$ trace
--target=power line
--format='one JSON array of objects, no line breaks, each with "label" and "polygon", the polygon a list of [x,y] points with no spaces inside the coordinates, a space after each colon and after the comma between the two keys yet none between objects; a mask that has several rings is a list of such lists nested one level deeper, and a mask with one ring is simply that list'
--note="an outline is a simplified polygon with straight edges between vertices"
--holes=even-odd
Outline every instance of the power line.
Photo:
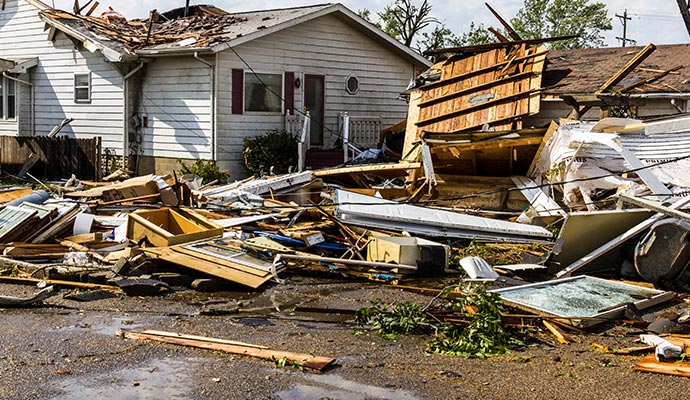
[{"label": "power line", "polygon": [[626,43],[629,42],[632,44],[636,44],[636,41],[632,39],[628,39],[626,34],[627,30],[627,22],[632,19],[632,18],[628,16],[628,12],[626,8],[623,14],[624,15],[616,14],[614,15],[619,18],[622,24],[623,28],[623,32],[622,37],[615,37],[618,39],[622,41],[622,47],[626,47]]}]

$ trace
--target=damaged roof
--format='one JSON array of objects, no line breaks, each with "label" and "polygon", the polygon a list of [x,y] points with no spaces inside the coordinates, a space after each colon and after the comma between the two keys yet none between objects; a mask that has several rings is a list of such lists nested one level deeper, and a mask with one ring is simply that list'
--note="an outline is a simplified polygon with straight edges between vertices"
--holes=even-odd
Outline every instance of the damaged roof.
[{"label": "damaged roof", "polygon": [[[634,47],[600,48],[565,50],[552,50],[548,52],[543,79],[544,94],[556,96],[567,94],[589,94],[594,93],[612,76],[624,66],[641,50],[643,46]],[[659,75],[663,72],[680,66],[680,68],[647,84],[643,84],[633,89],[629,93],[634,95],[644,93],[654,94],[686,92],[690,91],[690,69],[684,66],[690,65],[690,44],[656,45],[656,50],[648,57],[632,72],[615,86],[619,89]]]},{"label": "damaged roof", "polygon": [[418,64],[429,65],[427,60],[359,17],[341,4],[322,4],[308,6],[235,13],[230,13],[211,5],[202,5],[190,6],[186,18],[184,14],[184,7],[161,13],[153,12],[147,20],[127,20],[120,14],[113,10],[104,12],[100,17],[79,15],[53,9],[44,10],[39,13],[41,19],[49,25],[82,42],[86,48],[90,46],[103,52],[109,60],[117,62],[134,59],[139,56],[156,55],[164,53],[185,53],[201,51],[218,52],[277,31],[329,14],[334,14],[350,25],[360,28],[373,39],[394,46],[398,53]]}]

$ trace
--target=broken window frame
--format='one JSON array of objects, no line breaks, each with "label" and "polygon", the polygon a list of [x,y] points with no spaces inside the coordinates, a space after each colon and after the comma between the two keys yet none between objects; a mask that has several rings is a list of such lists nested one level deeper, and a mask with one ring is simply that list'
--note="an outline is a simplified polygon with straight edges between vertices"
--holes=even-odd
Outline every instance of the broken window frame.
[{"label": "broken window frame", "polygon": [[[244,113],[256,114],[282,115],[284,106],[284,74],[279,72],[253,71],[244,71],[243,94],[244,103],[243,108]],[[255,88],[260,88],[264,89],[263,99],[255,97],[253,102],[252,97]],[[270,104],[266,102],[274,95],[278,95],[277,104]],[[252,102],[256,104],[261,103],[265,107],[252,106]],[[266,82],[277,78],[280,80],[272,83]]]},{"label": "broken window frame", "polygon": [[16,120],[17,109],[16,92],[16,83],[12,79],[2,76],[0,79],[0,115],[3,120]]},{"label": "broken window frame", "polygon": [[[74,103],[91,103],[92,97],[92,85],[91,72],[75,72],[74,75],[73,88],[74,86]],[[86,84],[81,84],[79,78],[85,76],[86,76]],[[85,90],[86,98],[79,94],[84,92]]]}]

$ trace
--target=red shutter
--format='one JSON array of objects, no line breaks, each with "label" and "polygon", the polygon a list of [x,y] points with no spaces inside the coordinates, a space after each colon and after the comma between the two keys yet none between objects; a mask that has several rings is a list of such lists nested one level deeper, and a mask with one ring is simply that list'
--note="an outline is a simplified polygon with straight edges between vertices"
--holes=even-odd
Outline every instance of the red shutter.
[{"label": "red shutter", "polygon": [[232,69],[232,73],[231,80],[232,78],[231,99],[231,110],[232,114],[243,114],[243,103],[244,75],[244,71],[241,69]]},{"label": "red shutter", "polygon": [[294,92],[295,72],[285,72],[284,77],[284,96],[285,102],[284,113],[294,114]]}]

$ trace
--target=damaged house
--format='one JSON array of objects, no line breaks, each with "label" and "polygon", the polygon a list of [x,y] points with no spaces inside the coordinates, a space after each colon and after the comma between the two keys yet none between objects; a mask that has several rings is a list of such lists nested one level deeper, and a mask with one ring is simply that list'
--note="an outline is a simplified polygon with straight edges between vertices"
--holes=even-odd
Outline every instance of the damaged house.
[{"label": "damaged house", "polygon": [[428,61],[393,39],[340,4],[332,4],[231,14],[212,6],[191,6],[187,11],[183,8],[163,13],[152,12],[148,21],[128,20],[112,10],[99,17],[91,16],[92,10],[58,11],[36,0],[8,0],[0,12],[0,48],[3,72],[3,111],[0,132],[7,135],[45,135],[66,117],[75,120],[61,132],[73,137],[101,136],[103,152],[121,162],[129,161],[129,168],[140,174],[177,168],[176,160],[213,159],[235,179],[242,177],[243,138],[277,130],[302,132],[305,112],[309,112],[308,141],[313,150],[332,147],[341,137],[343,115],[348,114],[355,125],[358,120],[369,130],[360,139],[362,148],[376,143],[379,129],[402,119],[408,106],[396,97],[414,75],[429,66]]}]

